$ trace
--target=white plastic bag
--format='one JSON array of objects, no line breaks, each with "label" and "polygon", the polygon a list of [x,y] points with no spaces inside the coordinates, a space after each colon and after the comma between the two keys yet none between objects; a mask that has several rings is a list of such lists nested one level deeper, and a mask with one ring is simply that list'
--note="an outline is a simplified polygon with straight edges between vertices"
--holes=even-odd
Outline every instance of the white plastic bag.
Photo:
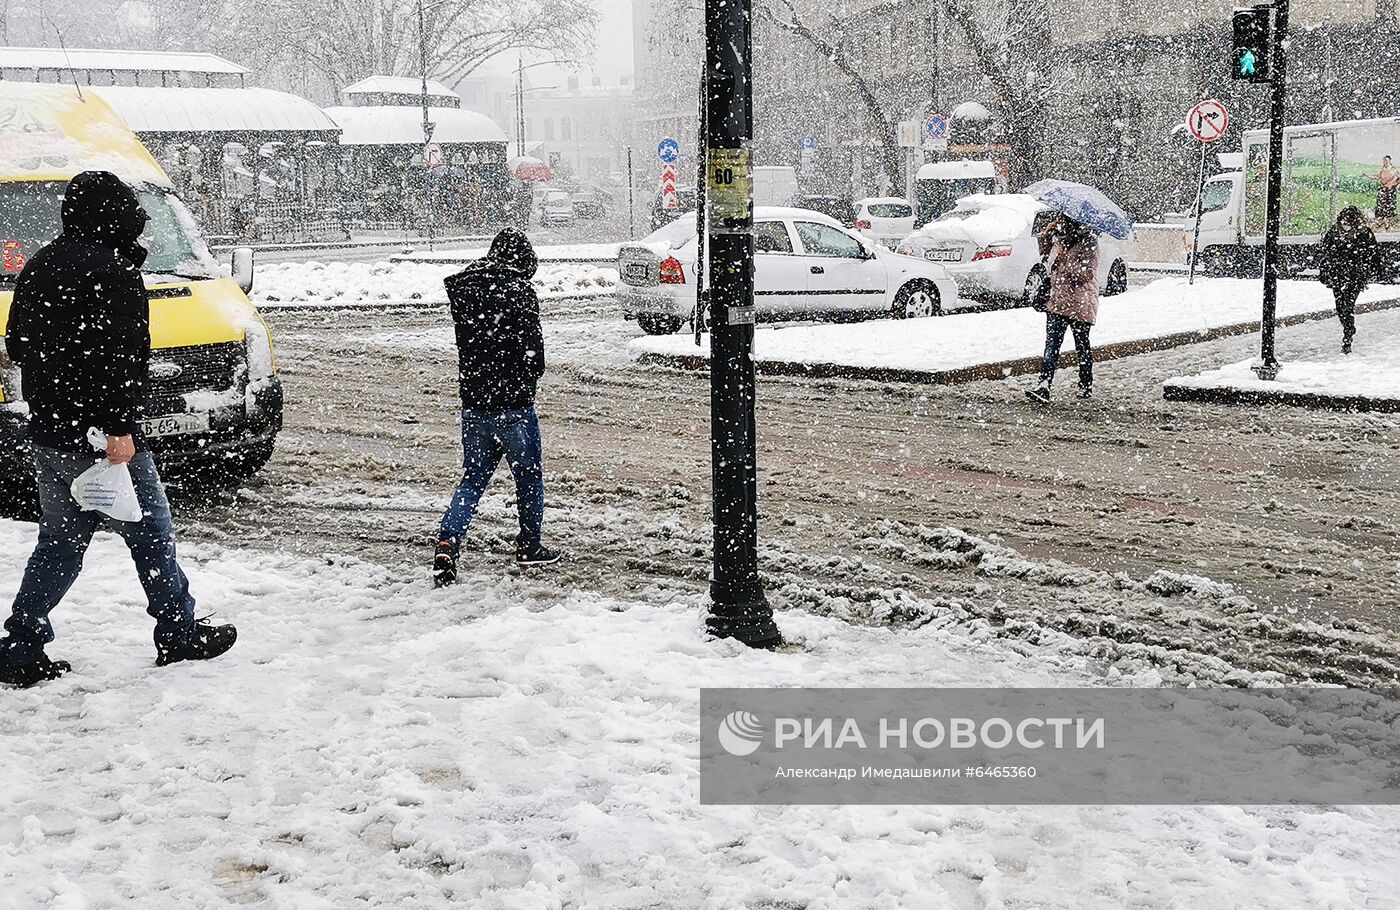
[{"label": "white plastic bag", "polygon": [[[114,464],[104,458],[75,479],[70,486],[71,495],[83,511],[100,511],[116,520],[126,522],[136,522],[142,520],[143,514],[127,464]],[[95,431],[89,431],[88,440],[100,451],[105,448],[105,437]]]}]

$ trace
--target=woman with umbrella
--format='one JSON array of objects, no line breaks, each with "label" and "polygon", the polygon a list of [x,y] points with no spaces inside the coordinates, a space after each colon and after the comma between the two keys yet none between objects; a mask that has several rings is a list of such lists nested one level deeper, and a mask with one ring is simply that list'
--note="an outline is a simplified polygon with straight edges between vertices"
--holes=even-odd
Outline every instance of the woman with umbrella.
[{"label": "woman with umbrella", "polygon": [[1049,297],[1045,307],[1047,321],[1046,342],[1039,383],[1025,394],[1033,400],[1048,403],[1051,398],[1051,387],[1057,368],[1066,332],[1073,335],[1079,370],[1079,398],[1089,398],[1092,393],[1093,371],[1090,331],[1097,318],[1099,299],[1098,275],[1099,255],[1097,241],[1091,229],[1062,213],[1052,221],[1038,239],[1049,277]]},{"label": "woman with umbrella", "polygon": [[1072,333],[1079,363],[1079,396],[1086,399],[1092,395],[1092,357],[1090,331],[1097,318],[1099,303],[1099,254],[1096,230],[1123,241],[1132,235],[1132,219],[1098,189],[1083,184],[1057,180],[1042,180],[1028,187],[1025,192],[1059,214],[1038,239],[1049,277],[1049,297],[1045,307],[1047,318],[1046,345],[1039,384],[1025,394],[1035,401],[1048,402],[1065,334]]}]

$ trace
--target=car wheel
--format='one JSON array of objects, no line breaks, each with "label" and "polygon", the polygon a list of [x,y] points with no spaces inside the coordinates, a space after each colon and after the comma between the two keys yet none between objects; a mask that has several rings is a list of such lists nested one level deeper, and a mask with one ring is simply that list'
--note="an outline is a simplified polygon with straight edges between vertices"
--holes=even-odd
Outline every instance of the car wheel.
[{"label": "car wheel", "polygon": [[1116,260],[1112,265],[1109,273],[1105,292],[1105,296],[1115,296],[1125,293],[1128,288],[1128,274],[1126,264],[1121,260]]},{"label": "car wheel", "polygon": [[1021,301],[1021,306],[1039,309],[1036,305],[1037,299],[1044,299],[1046,283],[1048,279],[1048,274],[1042,265],[1037,264],[1028,273]]},{"label": "car wheel", "polygon": [[637,322],[644,332],[649,335],[662,335],[673,334],[679,331],[683,324],[683,320],[678,317],[655,314],[640,314],[637,318]]},{"label": "car wheel", "polygon": [[892,310],[893,317],[897,319],[922,318],[943,315],[937,287],[929,281],[915,280],[902,287],[895,299]]}]

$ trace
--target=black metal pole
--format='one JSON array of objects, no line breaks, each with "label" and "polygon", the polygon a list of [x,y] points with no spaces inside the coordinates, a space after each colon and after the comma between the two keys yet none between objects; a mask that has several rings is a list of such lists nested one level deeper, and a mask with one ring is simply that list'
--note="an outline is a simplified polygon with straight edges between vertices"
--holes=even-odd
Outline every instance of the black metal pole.
[{"label": "black metal pole", "polygon": [[702,66],[699,82],[699,117],[696,160],[696,195],[697,255],[695,272],[696,298],[693,313],[693,333],[695,345],[701,347],[708,302],[707,272],[706,215],[706,198],[708,142],[707,138],[708,122],[706,114],[708,91],[708,66]]},{"label": "black metal pole", "polygon": [[1267,186],[1263,308],[1261,328],[1261,364],[1254,369],[1260,379],[1273,380],[1277,378],[1279,367],[1275,352],[1275,335],[1280,248],[1279,237],[1280,231],[1284,133],[1287,94],[1286,69],[1289,11],[1289,0],[1274,0],[1275,16],[1271,45],[1272,63],[1270,74],[1272,81],[1269,154]]},{"label": "black metal pole", "polygon": [[757,565],[755,374],[752,357],[754,305],[754,252],[749,141],[752,137],[752,0],[706,0],[706,167],[708,249],[710,253],[712,459],[714,544],[710,610],[706,627],[713,636],[734,638],[752,647],[774,647],[782,641],[763,591]]}]

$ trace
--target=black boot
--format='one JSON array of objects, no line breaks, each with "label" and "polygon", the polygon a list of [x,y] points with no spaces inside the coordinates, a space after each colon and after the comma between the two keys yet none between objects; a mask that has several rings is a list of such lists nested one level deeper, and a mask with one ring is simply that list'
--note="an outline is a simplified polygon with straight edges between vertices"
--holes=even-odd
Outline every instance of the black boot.
[{"label": "black boot", "polygon": [[29,688],[41,682],[57,679],[71,670],[71,666],[67,661],[52,661],[41,652],[35,659],[22,663],[0,663],[0,684],[24,688]]},{"label": "black boot", "polygon": [[539,545],[532,548],[517,545],[517,565],[522,568],[538,567],[552,564],[558,562],[562,556],[560,552],[543,545]]},{"label": "black boot", "polygon": [[201,661],[215,658],[227,652],[236,642],[237,632],[233,625],[210,625],[205,618],[197,621],[189,631],[167,636],[157,636],[157,666],[165,666],[179,662],[193,660]]},{"label": "black boot", "polygon": [[439,541],[435,551],[432,569],[433,588],[441,588],[455,584],[457,580],[457,547],[450,541]]}]

